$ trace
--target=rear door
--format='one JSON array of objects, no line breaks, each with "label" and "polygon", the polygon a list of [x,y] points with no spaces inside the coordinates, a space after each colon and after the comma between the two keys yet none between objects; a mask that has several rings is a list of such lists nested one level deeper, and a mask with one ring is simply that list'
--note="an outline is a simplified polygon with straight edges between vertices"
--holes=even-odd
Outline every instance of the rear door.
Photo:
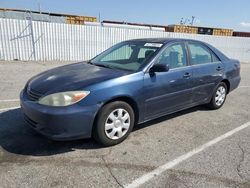
[{"label": "rear door", "polygon": [[213,92],[214,87],[219,83],[223,74],[223,70],[224,68],[222,63],[216,55],[206,46],[201,43],[197,42],[188,42],[187,45],[188,45],[190,61],[191,64],[193,69],[193,94],[192,99],[193,103],[198,103],[207,102]]}]

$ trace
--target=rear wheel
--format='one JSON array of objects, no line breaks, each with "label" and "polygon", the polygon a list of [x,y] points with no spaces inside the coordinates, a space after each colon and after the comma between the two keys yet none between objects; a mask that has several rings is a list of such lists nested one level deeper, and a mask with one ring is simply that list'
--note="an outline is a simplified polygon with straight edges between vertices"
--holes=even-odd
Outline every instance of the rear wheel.
[{"label": "rear wheel", "polygon": [[222,107],[226,99],[227,91],[227,85],[223,82],[221,82],[217,87],[214,92],[211,100],[209,104],[209,107],[212,109],[218,109]]},{"label": "rear wheel", "polygon": [[130,105],[122,101],[116,101],[108,104],[103,107],[98,114],[95,126],[94,133],[94,138],[100,143],[106,146],[109,146],[121,143],[124,139],[125,140],[133,128],[134,122],[134,114],[133,110]]}]

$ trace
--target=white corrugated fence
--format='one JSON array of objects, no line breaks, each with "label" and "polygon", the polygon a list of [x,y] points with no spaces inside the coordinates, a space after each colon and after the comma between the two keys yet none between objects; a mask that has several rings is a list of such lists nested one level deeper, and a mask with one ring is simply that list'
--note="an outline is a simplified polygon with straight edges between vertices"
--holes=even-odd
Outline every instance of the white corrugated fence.
[{"label": "white corrugated fence", "polygon": [[243,62],[250,62],[250,38],[213,36],[177,33],[170,33],[162,31],[158,31],[142,29],[121,28],[83,25],[74,25],[59,23],[53,23],[25,20],[21,20],[0,18],[0,60],[21,60],[26,61],[30,60],[45,61],[78,61],[90,59],[96,55],[114,44],[125,40],[137,38],[163,37],[190,38],[207,42],[218,48],[228,56],[232,58],[238,59]]}]

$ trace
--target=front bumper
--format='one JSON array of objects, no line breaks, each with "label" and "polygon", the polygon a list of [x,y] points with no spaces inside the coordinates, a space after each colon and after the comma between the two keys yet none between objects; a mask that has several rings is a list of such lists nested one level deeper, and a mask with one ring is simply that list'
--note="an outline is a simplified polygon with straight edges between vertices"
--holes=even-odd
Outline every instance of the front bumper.
[{"label": "front bumper", "polygon": [[94,121],[95,116],[99,109],[99,105],[87,106],[81,106],[80,104],[76,104],[64,107],[53,107],[41,105],[34,101],[29,100],[27,95],[23,90],[20,95],[21,109],[24,114],[25,119],[28,124],[35,130],[40,133],[53,140],[71,140],[85,138],[91,138],[92,129]]}]

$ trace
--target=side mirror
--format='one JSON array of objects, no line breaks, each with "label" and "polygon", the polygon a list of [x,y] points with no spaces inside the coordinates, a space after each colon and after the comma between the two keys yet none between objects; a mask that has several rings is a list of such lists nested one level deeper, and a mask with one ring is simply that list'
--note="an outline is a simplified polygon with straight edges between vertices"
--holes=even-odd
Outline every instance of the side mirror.
[{"label": "side mirror", "polygon": [[149,71],[150,73],[161,72],[168,72],[169,70],[169,65],[167,64],[156,64],[152,66]]}]

